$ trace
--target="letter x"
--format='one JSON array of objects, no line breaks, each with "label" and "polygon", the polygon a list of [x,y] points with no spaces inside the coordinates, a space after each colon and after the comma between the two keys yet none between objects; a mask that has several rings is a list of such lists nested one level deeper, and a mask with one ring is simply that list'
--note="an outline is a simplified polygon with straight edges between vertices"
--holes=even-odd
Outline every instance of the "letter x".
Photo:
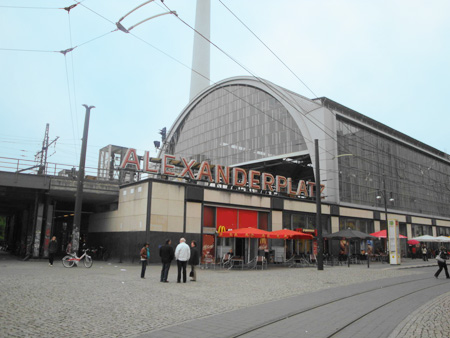
[{"label": "letter x", "polygon": [[191,160],[188,164],[185,158],[181,158],[182,161],[185,167],[185,168],[180,175],[182,177],[183,177],[188,173],[189,173],[190,178],[195,179],[195,177],[192,171],[191,172],[191,168],[196,162],[195,160]]}]

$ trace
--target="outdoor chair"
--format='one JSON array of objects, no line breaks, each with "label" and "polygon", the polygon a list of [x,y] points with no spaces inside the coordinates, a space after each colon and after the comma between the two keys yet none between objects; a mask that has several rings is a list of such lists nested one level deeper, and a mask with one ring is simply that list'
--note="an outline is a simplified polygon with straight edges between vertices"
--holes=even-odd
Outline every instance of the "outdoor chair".
[{"label": "outdoor chair", "polygon": [[247,263],[243,263],[243,268],[246,269],[255,269],[257,265],[257,257],[254,258],[248,262]]},{"label": "outdoor chair", "polygon": [[300,256],[294,255],[293,256],[283,262],[283,265],[291,267],[290,266],[294,264],[295,264],[296,257],[297,258]]},{"label": "outdoor chair", "polygon": [[212,267],[214,263],[214,259],[212,255],[210,254],[206,254],[204,258],[204,263],[202,267],[203,269],[207,269]]},{"label": "outdoor chair", "polygon": [[221,266],[225,269],[231,269],[233,266],[232,261],[233,255],[230,253],[225,253],[223,257],[221,262]]},{"label": "outdoor chair", "polygon": [[261,269],[264,270],[264,266],[267,270],[268,264],[267,266],[267,261],[265,257],[266,256],[257,256],[256,259],[256,263],[255,268],[258,269],[258,266],[261,266]]},{"label": "outdoor chair", "polygon": [[310,266],[310,262],[309,261],[304,254],[300,254],[302,255],[297,255],[290,259],[291,263],[290,263],[289,267],[305,267]]}]

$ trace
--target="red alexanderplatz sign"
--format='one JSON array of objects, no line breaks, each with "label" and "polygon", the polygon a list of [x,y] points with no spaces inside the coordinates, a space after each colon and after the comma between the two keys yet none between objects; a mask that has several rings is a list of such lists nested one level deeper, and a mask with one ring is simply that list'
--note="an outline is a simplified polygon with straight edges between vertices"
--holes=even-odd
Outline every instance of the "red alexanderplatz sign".
[{"label": "red alexanderplatz sign", "polygon": [[[129,147],[119,169],[129,169],[134,168],[134,170],[150,174],[158,174],[176,178],[187,178],[199,181],[207,181],[211,183],[230,185],[238,187],[243,187],[247,186],[251,189],[280,192],[286,193],[290,195],[309,197],[314,197],[314,192],[315,182],[299,180],[295,190],[292,178],[287,178],[283,176],[266,173],[254,170],[246,170],[241,168],[218,165],[212,165],[205,161],[198,163],[194,160],[188,160],[182,156],[178,161],[175,156],[166,154],[160,159],[150,158],[149,151],[144,151],[143,161],[142,166],[135,149]],[[150,162],[162,163],[159,169],[151,168]],[[324,191],[325,185],[321,185],[320,194]],[[180,173],[175,171],[176,167],[182,168]]]}]

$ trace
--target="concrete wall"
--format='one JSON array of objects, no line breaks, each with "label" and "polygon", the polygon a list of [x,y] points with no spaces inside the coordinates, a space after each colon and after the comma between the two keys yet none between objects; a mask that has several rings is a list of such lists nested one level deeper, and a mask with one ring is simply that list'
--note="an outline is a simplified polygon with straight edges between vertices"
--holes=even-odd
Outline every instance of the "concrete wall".
[{"label": "concrete wall", "polygon": [[182,233],[184,229],[184,214],[185,208],[184,203],[185,189],[185,185],[165,184],[166,183],[153,182],[152,185],[151,208],[151,220],[150,231],[175,232]]},{"label": "concrete wall", "polygon": [[104,232],[140,231],[145,231],[146,227],[147,207],[148,183],[146,182],[141,184],[129,186],[121,189],[119,195],[118,209],[114,211],[98,213],[90,216],[89,225],[89,233]]},{"label": "concrete wall", "polygon": [[[201,245],[203,204],[207,205],[270,211],[271,215],[270,221],[272,231],[283,229],[283,210],[295,211],[313,214],[316,212],[316,204],[304,201],[280,198],[273,199],[266,195],[249,194],[231,190],[214,189],[194,186],[167,181],[152,180],[141,183],[137,183],[122,187],[120,191],[118,210],[94,214],[90,217],[89,238],[90,245],[102,245],[111,249],[116,260],[124,259],[138,262],[138,252],[147,239],[150,243],[151,255],[150,261],[155,263],[159,262],[158,248],[168,239],[172,239],[172,244],[175,248],[181,237],[185,237],[188,242],[194,239]],[[341,206],[337,209],[322,203],[322,215],[331,215],[331,232],[339,231],[339,223],[340,217],[345,217],[365,219],[374,219],[374,211]],[[432,226],[432,219],[417,217],[412,217],[409,224],[405,215],[390,212],[387,217],[407,224],[408,235],[411,236],[411,224],[423,224]],[[442,221],[436,220],[436,226],[450,226],[450,221]],[[380,231],[380,220],[374,220],[374,231]],[[382,211],[379,216],[383,221],[385,216]]]}]

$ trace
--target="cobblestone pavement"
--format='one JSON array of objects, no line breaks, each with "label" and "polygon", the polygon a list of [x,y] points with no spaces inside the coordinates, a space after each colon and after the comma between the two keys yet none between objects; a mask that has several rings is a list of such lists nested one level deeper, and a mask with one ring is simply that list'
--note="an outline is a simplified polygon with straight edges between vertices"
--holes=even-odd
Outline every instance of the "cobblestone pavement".
[{"label": "cobblestone pavement", "polygon": [[450,291],[440,297],[430,301],[412,313],[400,323],[396,329],[392,333],[388,338],[409,338],[413,337],[428,338],[446,338],[450,336]]},{"label": "cobblestone pavement", "polygon": [[0,259],[0,302],[2,309],[0,320],[0,337],[55,337],[60,336],[83,337],[87,336],[106,337],[131,337],[147,333],[153,330],[182,322],[242,308],[253,305],[328,288],[367,281],[419,273],[418,269],[393,269],[386,265],[372,265],[370,269],[363,265],[348,267],[325,267],[324,272],[313,268],[272,268],[268,270],[246,271],[197,270],[197,282],[176,283],[176,266],[172,265],[169,275],[169,283],[159,283],[160,265],[154,265],[147,268],[146,279],[140,279],[140,265],[136,264],[94,262],[93,268],[88,269],[83,266],[69,269],[63,267],[59,259],[52,268],[43,260],[25,262],[2,255]]}]

